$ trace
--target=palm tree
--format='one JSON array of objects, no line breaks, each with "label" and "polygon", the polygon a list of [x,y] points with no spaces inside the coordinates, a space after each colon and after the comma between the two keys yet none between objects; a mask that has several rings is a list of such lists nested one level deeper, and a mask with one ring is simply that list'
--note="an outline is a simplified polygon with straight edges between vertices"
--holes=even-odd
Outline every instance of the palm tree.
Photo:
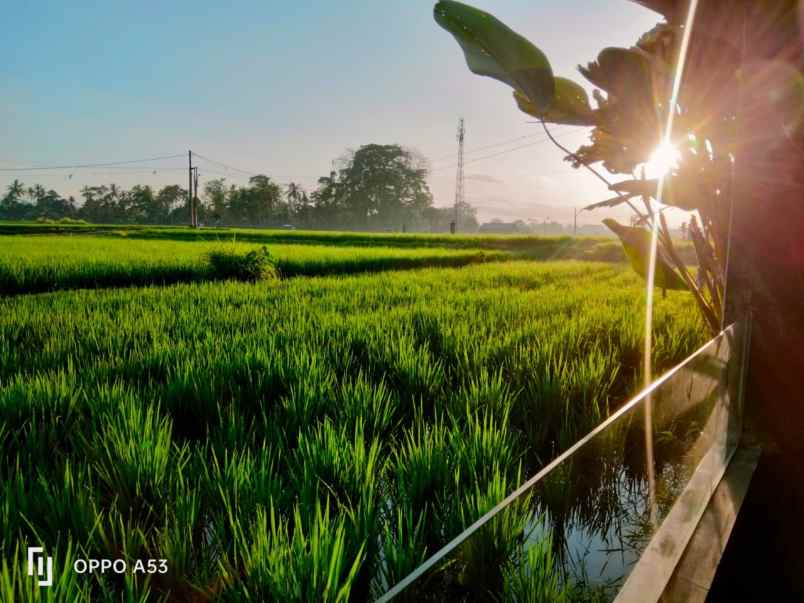
[{"label": "palm tree", "polygon": [[25,192],[25,188],[23,184],[19,180],[15,179],[7,188],[7,197],[5,198],[15,201],[19,199]]},{"label": "palm tree", "polygon": [[46,192],[42,185],[37,184],[32,187],[29,187],[27,192],[31,200],[35,201],[45,196]]}]

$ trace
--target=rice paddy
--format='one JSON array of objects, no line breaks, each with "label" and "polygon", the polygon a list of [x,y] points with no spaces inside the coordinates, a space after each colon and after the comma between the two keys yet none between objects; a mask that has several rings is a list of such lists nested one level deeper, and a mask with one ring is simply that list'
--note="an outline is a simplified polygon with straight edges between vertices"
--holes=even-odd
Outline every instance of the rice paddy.
[{"label": "rice paddy", "polygon": [[[200,241],[132,239],[74,235],[28,237],[0,236],[0,295],[43,292],[65,289],[158,285],[224,279],[229,275],[219,272],[209,260],[209,253],[221,249],[234,249],[242,253],[262,249],[260,244],[231,241]],[[314,276],[437,266],[461,266],[473,263],[514,259],[511,253],[499,250],[430,248],[366,247],[284,244],[266,245],[282,277]]]},{"label": "rice paddy", "polygon": [[[26,546],[44,543],[56,564],[51,600],[202,601],[366,601],[379,595],[607,415],[637,387],[642,330],[642,283],[623,266],[581,262],[489,262],[457,268],[421,266],[467,258],[462,249],[268,245],[283,274],[340,275],[256,282],[206,282],[203,275],[173,286],[20,294],[29,291],[174,282],[140,277],[160,265],[202,274],[208,247],[217,243],[77,237],[3,237],[0,254],[7,291],[19,294],[0,299],[0,547],[4,552],[0,583],[1,600],[39,600],[17,565]],[[562,600],[570,587],[558,578],[548,545],[530,550],[528,570],[506,569],[505,560],[515,544],[518,515],[513,513],[467,563],[466,576],[482,576],[494,565],[504,575],[506,596],[516,600]],[[689,297],[672,291],[658,303],[654,320],[655,367],[670,368],[704,340],[704,331]],[[64,568],[76,558],[167,559],[166,574],[77,576]],[[544,598],[517,599],[517,592],[543,592]],[[25,268],[8,260],[25,256]]]}]

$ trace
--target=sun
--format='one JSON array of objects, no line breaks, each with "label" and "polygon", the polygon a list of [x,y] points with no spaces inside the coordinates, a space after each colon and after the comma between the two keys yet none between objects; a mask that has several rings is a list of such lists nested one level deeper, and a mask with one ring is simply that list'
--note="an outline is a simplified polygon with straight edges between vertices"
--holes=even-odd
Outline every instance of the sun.
[{"label": "sun", "polygon": [[660,178],[664,176],[669,172],[677,167],[680,159],[681,155],[677,148],[667,141],[663,141],[654,151],[651,155],[648,161],[644,164],[646,178]]}]

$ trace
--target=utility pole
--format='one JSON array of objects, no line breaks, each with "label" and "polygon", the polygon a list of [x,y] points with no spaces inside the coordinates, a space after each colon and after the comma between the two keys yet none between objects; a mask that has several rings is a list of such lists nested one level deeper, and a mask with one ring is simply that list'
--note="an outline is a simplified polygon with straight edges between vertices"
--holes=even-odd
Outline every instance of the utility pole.
[{"label": "utility pole", "polygon": [[574,207],[573,210],[574,214],[573,227],[573,237],[577,237],[577,219],[578,211],[577,207]]},{"label": "utility pole", "polygon": [[190,223],[191,227],[195,227],[195,216],[193,198],[193,174],[192,155],[192,151],[188,149],[188,206],[190,217]]},{"label": "utility pole", "polygon": [[193,182],[194,186],[193,199],[193,226],[197,229],[199,225],[198,214],[198,189],[199,173],[198,168],[196,165],[193,169]]},{"label": "utility pole", "polygon": [[460,118],[459,121],[457,137],[458,145],[458,162],[456,178],[455,207],[454,205],[454,218],[450,229],[453,234],[457,232],[459,221],[459,211],[464,202],[464,145],[465,131],[463,118]]}]

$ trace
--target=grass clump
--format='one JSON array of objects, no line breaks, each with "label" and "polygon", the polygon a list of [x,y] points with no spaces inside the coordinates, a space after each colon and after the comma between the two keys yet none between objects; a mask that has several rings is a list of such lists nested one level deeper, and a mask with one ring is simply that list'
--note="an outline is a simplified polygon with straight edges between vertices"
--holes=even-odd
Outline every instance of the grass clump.
[{"label": "grass clump", "polygon": [[246,545],[231,565],[231,572],[245,574],[245,579],[233,580],[221,594],[220,601],[233,601],[344,602],[349,601],[354,582],[363,560],[362,549],[354,557],[347,556],[346,533],[343,519],[331,517],[327,505],[317,506],[310,523],[306,526],[301,514],[297,508],[291,519],[284,520],[273,509],[260,511],[254,524],[239,527],[238,539]]},{"label": "grass clump", "polygon": [[276,263],[265,245],[257,249],[243,250],[233,244],[209,250],[207,257],[216,278],[246,281],[256,281],[279,278],[279,273]]}]

